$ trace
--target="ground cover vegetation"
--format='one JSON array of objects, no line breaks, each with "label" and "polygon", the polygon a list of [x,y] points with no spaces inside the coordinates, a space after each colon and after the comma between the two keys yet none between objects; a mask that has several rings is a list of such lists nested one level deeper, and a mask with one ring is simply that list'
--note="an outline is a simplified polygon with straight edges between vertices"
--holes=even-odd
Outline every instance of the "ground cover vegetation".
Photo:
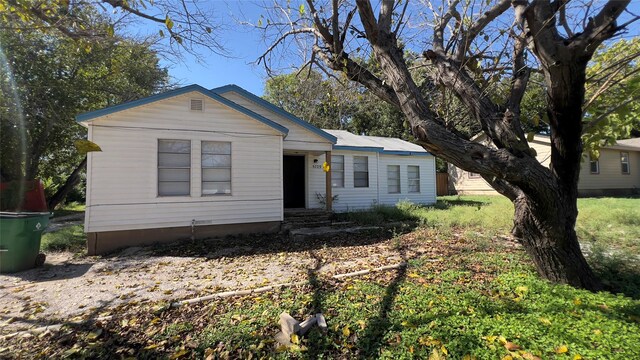
[{"label": "ground cover vegetation", "polygon": [[[97,358],[129,357],[144,358],[314,358],[547,359],[627,359],[640,357],[636,344],[640,341],[640,268],[637,247],[612,241],[622,236],[631,240],[639,217],[637,199],[582,199],[579,203],[582,221],[586,224],[615,205],[622,212],[631,212],[627,218],[607,213],[611,227],[594,224],[579,231],[587,242],[592,240],[587,233],[602,238],[607,251],[587,251],[589,262],[612,291],[595,293],[549,282],[539,277],[531,261],[519,244],[508,236],[511,202],[499,197],[455,197],[446,197],[432,207],[405,204],[346,215],[351,221],[403,221],[414,226],[344,238],[334,245],[328,240],[312,240],[299,245],[298,251],[313,252],[317,260],[316,267],[307,271],[306,284],[253,295],[214,300],[171,309],[168,302],[134,303],[104,310],[100,315],[113,317],[83,325],[66,325],[61,331],[10,339],[0,353],[32,358],[88,357]],[[382,242],[393,248],[407,264],[399,269],[339,280],[317,275],[316,271],[331,253],[324,250],[332,247],[346,257],[357,257],[356,246]],[[289,347],[280,346],[272,339],[279,329],[277,318],[284,310],[300,320],[321,311],[326,316],[330,330],[325,336],[315,329]],[[162,254],[186,254],[203,257],[210,251],[205,244],[167,247]],[[259,253],[279,250],[284,244],[274,238],[260,242],[252,251]],[[610,252],[612,246],[634,256],[626,258],[618,252]],[[411,249],[425,249],[417,253]]]}]

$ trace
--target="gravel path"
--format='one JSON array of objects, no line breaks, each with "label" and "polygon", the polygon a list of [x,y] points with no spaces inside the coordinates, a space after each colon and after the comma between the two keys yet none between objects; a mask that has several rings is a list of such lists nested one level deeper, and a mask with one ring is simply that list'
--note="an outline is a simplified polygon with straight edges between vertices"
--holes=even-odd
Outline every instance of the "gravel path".
[{"label": "gravel path", "polygon": [[48,233],[57,231],[71,226],[80,225],[84,224],[84,212],[75,214],[54,218],[52,218],[46,229],[43,233]]},{"label": "gravel path", "polygon": [[421,246],[411,246],[411,254],[400,254],[397,249],[401,242],[411,242],[411,238],[390,240],[390,235],[380,230],[380,234],[370,234],[360,239],[353,235],[315,242],[311,240],[299,244],[275,236],[243,239],[229,243],[224,239],[155,248],[130,248],[109,257],[78,257],[68,253],[47,254],[47,263],[42,267],[14,274],[0,275],[0,334],[61,322],[109,315],[118,304],[134,301],[139,302],[183,299],[228,290],[244,289],[307,279],[309,269],[317,269],[320,275],[329,275],[393,264],[402,261],[403,257],[435,251]]}]

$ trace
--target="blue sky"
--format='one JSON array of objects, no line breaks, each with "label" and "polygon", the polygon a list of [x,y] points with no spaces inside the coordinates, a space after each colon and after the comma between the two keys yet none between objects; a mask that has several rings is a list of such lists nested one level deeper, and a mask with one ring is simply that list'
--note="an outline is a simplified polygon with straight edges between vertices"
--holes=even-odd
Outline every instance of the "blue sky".
[{"label": "blue sky", "polygon": [[267,46],[262,40],[260,32],[247,26],[237,24],[238,19],[256,24],[262,13],[261,9],[252,2],[248,1],[236,1],[228,3],[215,1],[212,6],[216,12],[223,13],[227,29],[222,32],[223,44],[232,57],[225,57],[215,54],[203,53],[204,62],[198,62],[194,56],[186,55],[183,63],[174,63],[166,60],[162,63],[169,68],[170,75],[182,85],[198,84],[207,88],[211,88],[232,83],[238,85],[255,94],[262,95],[267,77],[262,65],[251,64],[259,57]]},{"label": "blue sky", "polygon": [[[163,59],[163,65],[169,67],[170,76],[181,85],[198,84],[207,88],[211,88],[233,83],[240,86],[257,95],[262,95],[264,91],[264,84],[267,78],[266,73],[261,65],[253,64],[256,60],[268,46],[263,42],[260,32],[248,26],[238,24],[239,20],[256,24],[261,14],[265,12],[253,1],[241,0],[237,1],[214,1],[207,3],[223,21],[227,27],[220,35],[221,41],[232,57],[226,57],[201,51],[203,61],[199,62],[192,56],[185,54],[183,62],[174,62]],[[629,8],[635,14],[640,13],[640,0],[633,1]],[[626,37],[638,35],[640,29],[637,23],[630,26],[630,33]],[[159,28],[152,24],[144,24],[140,28],[155,32]],[[290,3],[298,3],[294,0]],[[291,5],[295,9],[296,5]]]}]

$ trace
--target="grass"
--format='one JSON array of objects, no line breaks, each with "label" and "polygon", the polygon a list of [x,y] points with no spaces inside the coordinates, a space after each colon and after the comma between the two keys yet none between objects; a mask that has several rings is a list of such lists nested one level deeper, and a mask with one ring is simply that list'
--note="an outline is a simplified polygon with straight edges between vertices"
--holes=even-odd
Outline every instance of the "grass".
[{"label": "grass", "polygon": [[[459,228],[469,231],[481,232],[488,236],[508,233],[512,227],[513,215],[513,204],[507,199],[500,196],[447,196],[438,198],[438,202],[432,206],[420,206],[404,201],[395,206],[377,206],[371,211],[358,211],[338,215],[343,219],[368,224],[377,224],[387,221],[415,221],[422,225],[435,228]],[[640,198],[584,198],[578,200],[579,213],[576,229],[579,238],[583,241],[640,255]]]},{"label": "grass", "polygon": [[82,225],[75,225],[73,226],[67,227],[54,232],[46,233],[42,235],[41,244],[41,250],[46,252],[49,251],[67,251],[77,253],[86,251],[86,239]]},{"label": "grass", "polygon": [[73,202],[68,204],[64,204],[64,206],[59,209],[53,211],[53,218],[55,218],[70,215],[79,214],[85,211],[85,204],[81,204],[76,202]]},{"label": "grass", "polygon": [[578,200],[579,214],[576,229],[580,238],[593,244],[597,244],[614,247],[628,253],[640,254],[640,198],[587,198]]},{"label": "grass", "polygon": [[[101,322],[100,327],[69,328],[60,334],[47,334],[34,338],[17,338],[11,350],[54,358],[65,356],[107,358],[124,355],[139,358],[209,358],[396,359],[422,358],[481,359],[625,359],[640,358],[640,348],[634,345],[640,343],[640,301],[607,292],[593,293],[561,285],[553,285],[538,278],[526,255],[520,249],[495,243],[480,248],[472,241],[426,229],[402,236],[411,236],[431,245],[451,249],[448,256],[438,259],[417,258],[410,260],[408,266],[399,270],[339,281],[319,276],[308,285],[249,296],[216,300],[175,309],[149,304],[120,308],[115,318]],[[277,320],[283,310],[300,320],[319,311],[326,316],[330,331],[324,336],[315,328],[297,344],[288,348],[277,345],[272,338],[279,329]]]}]

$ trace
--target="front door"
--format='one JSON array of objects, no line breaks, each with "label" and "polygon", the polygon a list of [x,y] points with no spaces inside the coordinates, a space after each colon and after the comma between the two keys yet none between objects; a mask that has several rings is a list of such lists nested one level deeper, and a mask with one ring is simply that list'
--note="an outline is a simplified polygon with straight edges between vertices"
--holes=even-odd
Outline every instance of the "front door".
[{"label": "front door", "polygon": [[283,158],[283,184],[284,204],[284,208],[305,208],[305,156],[291,156],[285,155]]}]

